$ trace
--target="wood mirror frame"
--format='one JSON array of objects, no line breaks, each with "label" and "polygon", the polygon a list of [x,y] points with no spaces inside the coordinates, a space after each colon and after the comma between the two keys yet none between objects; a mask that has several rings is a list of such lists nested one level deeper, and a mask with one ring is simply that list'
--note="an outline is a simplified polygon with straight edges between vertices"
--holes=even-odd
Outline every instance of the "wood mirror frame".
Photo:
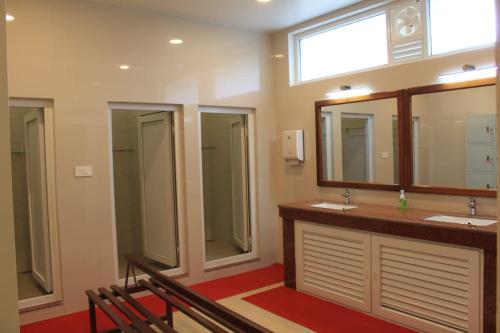
[{"label": "wood mirror frame", "polygon": [[496,190],[466,188],[441,187],[435,186],[425,186],[413,184],[413,161],[412,122],[412,96],[434,93],[492,86],[496,84],[496,80],[493,78],[491,79],[484,79],[472,81],[448,84],[440,84],[411,88],[404,91],[404,136],[403,134],[405,157],[406,173],[406,179],[404,183],[408,185],[407,189],[411,192],[424,193],[441,194],[463,196],[485,197],[496,198],[498,194]]},{"label": "wood mirror frame", "polygon": [[[369,95],[340,99],[316,101],[315,106],[316,147],[317,179],[317,185],[325,187],[335,187],[378,190],[397,191],[405,187],[406,174],[405,165],[405,153],[404,134],[404,99],[403,90],[397,90],[399,91],[375,93]],[[398,148],[399,152],[399,184],[386,184],[358,182],[348,182],[322,179],[323,171],[323,163],[321,117],[322,108],[327,106],[347,104],[387,99],[395,98],[397,102],[398,128],[399,136]]]}]

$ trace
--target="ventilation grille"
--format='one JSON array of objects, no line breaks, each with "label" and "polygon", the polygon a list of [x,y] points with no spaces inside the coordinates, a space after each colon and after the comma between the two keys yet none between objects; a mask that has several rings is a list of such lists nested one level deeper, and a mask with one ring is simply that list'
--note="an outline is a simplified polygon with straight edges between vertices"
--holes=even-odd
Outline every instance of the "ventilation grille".
[{"label": "ventilation grille", "polygon": [[395,45],[392,48],[392,57],[394,62],[406,61],[423,57],[424,53],[424,44],[423,40],[419,40],[403,44]]},{"label": "ventilation grille", "polygon": [[328,292],[359,301],[363,301],[364,297],[364,244],[360,242],[338,238],[331,236],[324,236],[311,233],[305,231],[303,235],[304,265],[304,285],[308,285],[317,288],[322,289]]},{"label": "ventilation grille", "polygon": [[460,332],[467,332],[469,328],[469,316],[470,274],[469,262],[465,259],[450,258],[436,254],[428,254],[404,249],[382,246],[380,250],[381,288],[380,294],[382,307],[386,308],[454,329]]}]

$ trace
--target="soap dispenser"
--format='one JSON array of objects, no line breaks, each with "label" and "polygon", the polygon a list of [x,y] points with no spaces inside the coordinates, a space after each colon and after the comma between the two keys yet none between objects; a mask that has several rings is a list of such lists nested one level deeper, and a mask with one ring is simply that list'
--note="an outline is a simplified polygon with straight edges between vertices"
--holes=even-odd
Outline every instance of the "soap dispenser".
[{"label": "soap dispenser", "polygon": [[399,209],[404,212],[407,211],[408,207],[408,203],[407,199],[405,195],[405,191],[403,190],[400,191],[399,205]]}]

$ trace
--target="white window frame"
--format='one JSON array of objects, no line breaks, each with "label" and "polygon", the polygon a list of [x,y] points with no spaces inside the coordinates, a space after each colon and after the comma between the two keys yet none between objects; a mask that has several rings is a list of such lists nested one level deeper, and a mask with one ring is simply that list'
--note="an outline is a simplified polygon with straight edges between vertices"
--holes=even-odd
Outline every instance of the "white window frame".
[{"label": "white window frame", "polygon": [[[424,34],[423,41],[424,52],[422,58],[412,59],[397,62],[393,62],[391,51],[391,42],[390,7],[400,2],[404,2],[407,0],[386,0],[375,3],[372,3],[360,8],[359,7],[349,12],[341,12],[331,18],[321,22],[290,32],[288,36],[289,72],[289,85],[293,86],[307,84],[320,81],[348,76],[358,73],[368,72],[379,69],[392,67],[410,63],[425,61],[429,59],[440,58],[448,56],[486,49],[490,49],[495,47],[495,43],[457,50],[435,55],[432,55],[431,45],[430,12],[429,0],[423,0],[423,14],[422,12]],[[306,81],[302,81],[300,77],[300,40],[320,33],[364,20],[385,12],[387,20],[387,31],[388,63],[384,65],[376,66],[338,74],[324,76]],[[496,36],[498,40],[500,36]]]},{"label": "white window frame", "polygon": [[18,301],[18,308],[21,313],[46,307],[61,304],[63,300],[60,257],[59,230],[57,208],[56,166],[55,165],[55,142],[53,101],[44,99],[14,98],[9,98],[9,107],[19,107],[38,108],[43,109],[44,117],[45,160],[46,168],[47,203],[48,211],[51,263],[53,287],[53,292],[47,295],[21,300]]},{"label": "white window frame", "polygon": [[[203,200],[203,181],[200,182],[200,189],[202,213],[202,237],[203,241],[202,252],[205,272],[237,264],[241,264],[259,259],[258,242],[257,195],[256,159],[256,110],[252,108],[205,106],[199,105],[199,122],[201,125],[201,117],[202,113],[230,114],[238,114],[247,115],[248,151],[248,174],[250,226],[251,247],[250,252],[241,254],[234,256],[207,261],[206,258],[204,210]],[[199,153],[202,154],[202,139],[200,134],[199,139]],[[199,172],[201,181],[203,178],[203,168],[200,162]]]},{"label": "white window frame", "polygon": [[[125,278],[120,278],[119,273],[118,242],[117,237],[114,180],[114,170],[112,136],[112,110],[130,110],[145,111],[168,112],[173,113],[174,129],[175,182],[176,186],[177,221],[179,266],[175,268],[162,271],[160,272],[170,277],[176,277],[183,276],[188,273],[187,258],[187,251],[185,197],[186,190],[184,187],[185,171],[183,159],[184,153],[184,149],[181,125],[184,121],[182,109],[180,106],[171,104],[108,102],[108,129],[109,133],[108,142],[109,142],[108,155],[110,159],[110,167],[109,171],[111,176],[110,190],[112,209],[113,245],[114,265],[115,281],[121,286],[125,286]],[[148,274],[137,275],[137,279],[148,279]]]}]

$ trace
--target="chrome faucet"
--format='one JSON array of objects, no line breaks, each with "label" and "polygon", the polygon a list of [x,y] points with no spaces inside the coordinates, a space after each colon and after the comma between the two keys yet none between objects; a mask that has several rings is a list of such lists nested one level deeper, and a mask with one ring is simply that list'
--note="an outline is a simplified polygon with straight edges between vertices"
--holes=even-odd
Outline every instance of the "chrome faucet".
[{"label": "chrome faucet", "polygon": [[469,202],[468,206],[469,210],[469,215],[472,216],[476,216],[477,214],[477,202],[475,198],[471,197],[470,199],[469,197]]},{"label": "chrome faucet", "polygon": [[345,205],[349,205],[351,200],[350,195],[350,193],[349,189],[345,189],[345,192],[340,196],[344,197],[344,203]]}]

